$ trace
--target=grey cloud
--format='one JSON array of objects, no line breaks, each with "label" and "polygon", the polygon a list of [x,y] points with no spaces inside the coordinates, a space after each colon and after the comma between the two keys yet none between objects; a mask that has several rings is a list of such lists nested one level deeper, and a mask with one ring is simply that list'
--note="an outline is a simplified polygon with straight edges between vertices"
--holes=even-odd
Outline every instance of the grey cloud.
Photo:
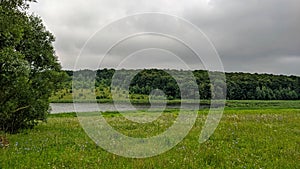
[{"label": "grey cloud", "polygon": [[[55,45],[56,50],[65,69],[72,69],[76,58],[85,42],[94,33],[102,27],[111,22],[124,16],[142,12],[161,12],[182,17],[190,21],[201,29],[212,41],[215,45],[221,57],[226,71],[266,72],[280,74],[293,74],[300,75],[300,69],[298,68],[300,63],[300,36],[299,32],[300,28],[300,2],[297,0],[251,0],[247,1],[235,0],[210,0],[208,4],[206,0],[195,0],[181,1],[159,0],[148,1],[130,0],[126,1],[118,0],[92,0],[88,1],[82,0],[65,0],[61,1],[55,0],[49,1],[42,1],[37,4],[33,5],[31,10],[40,15],[49,29],[54,33],[57,38]],[[86,54],[92,57],[98,57],[97,52],[100,44],[95,44]],[[131,28],[141,29],[141,27],[161,27],[165,25],[155,25],[146,23],[145,25],[133,25]],[[114,39],[115,34],[109,32],[106,36],[107,40]],[[141,45],[151,43],[148,38],[144,42],[140,41]],[[118,58],[123,51],[119,51],[120,53],[113,56]],[[90,64],[87,60],[85,64],[87,69]],[[121,32],[127,28],[119,28]],[[128,46],[129,50],[134,46]],[[156,63],[153,59],[151,62]],[[176,48],[176,44],[172,47]]]},{"label": "grey cloud", "polygon": [[[281,1],[277,0],[255,1],[237,1],[233,0],[229,1],[218,1],[214,1],[214,9],[211,10],[217,12],[215,13],[211,12],[209,16],[204,17],[197,17],[197,9],[190,9],[184,14],[189,18],[207,33],[216,46],[223,60],[226,70],[231,71],[269,72],[278,74],[282,73],[289,74],[299,74],[300,70],[295,67],[291,69],[290,66],[283,63],[281,58],[285,58],[291,56],[300,58],[300,37],[298,31],[300,29],[299,14],[299,1],[293,0]],[[299,60],[297,60],[299,65]]]}]

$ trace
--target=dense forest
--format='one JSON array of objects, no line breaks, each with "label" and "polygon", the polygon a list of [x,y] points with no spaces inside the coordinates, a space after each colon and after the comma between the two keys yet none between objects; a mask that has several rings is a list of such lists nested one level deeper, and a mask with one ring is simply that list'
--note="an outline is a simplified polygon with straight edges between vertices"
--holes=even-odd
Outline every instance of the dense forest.
[{"label": "dense forest", "polygon": [[[179,70],[160,70],[156,69],[134,70],[121,70],[117,71],[113,69],[103,69],[98,71],[84,70],[74,72],[72,71],[66,71],[69,76],[69,79],[65,90],[68,93],[72,93],[72,87],[71,83],[73,74],[76,73],[74,81],[81,90],[90,89],[87,78],[95,79],[95,87],[97,95],[97,99],[111,99],[111,90],[117,90],[121,93],[125,94],[126,84],[130,83],[129,92],[132,95],[138,96],[137,99],[144,99],[155,89],[159,89],[164,92],[168,100],[181,99],[181,93],[177,82],[182,83],[181,85],[187,88],[195,88],[194,84],[187,77],[187,71]],[[218,98],[217,94],[226,94],[227,100],[295,100],[300,99],[300,77],[296,76],[273,75],[269,74],[232,73],[226,73],[226,80],[221,78],[212,78],[217,80],[213,83],[217,85],[212,87],[208,72],[203,70],[196,70],[192,72],[195,78],[196,83],[201,99],[210,99],[213,95]],[[210,76],[217,76],[221,74],[218,72],[210,72]],[[136,75],[132,78],[126,79],[129,75]],[[66,95],[65,93],[58,98],[61,99]],[[175,81],[174,76],[178,77]],[[112,86],[112,78],[114,80]]]}]

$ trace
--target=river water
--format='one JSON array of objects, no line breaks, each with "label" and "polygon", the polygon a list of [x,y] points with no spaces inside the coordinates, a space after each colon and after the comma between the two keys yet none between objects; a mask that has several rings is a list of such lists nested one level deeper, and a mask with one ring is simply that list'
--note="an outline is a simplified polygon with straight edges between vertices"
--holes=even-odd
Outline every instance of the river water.
[{"label": "river water", "polygon": [[[50,106],[51,108],[50,113],[53,114],[63,113],[78,112],[94,112],[99,111],[103,112],[110,111],[117,111],[117,110],[114,105],[115,104],[107,103],[100,103],[95,106],[95,103],[76,103],[76,111],[73,103],[51,103]],[[129,105],[125,104],[118,106],[118,110],[121,111],[143,110],[145,110],[149,109],[149,105],[136,105],[133,107]],[[180,105],[168,105],[167,104],[166,109],[177,109],[181,108]],[[163,107],[161,106],[153,106],[155,107],[150,107],[152,108],[163,109]],[[200,108],[206,108],[209,106],[200,106]]]}]

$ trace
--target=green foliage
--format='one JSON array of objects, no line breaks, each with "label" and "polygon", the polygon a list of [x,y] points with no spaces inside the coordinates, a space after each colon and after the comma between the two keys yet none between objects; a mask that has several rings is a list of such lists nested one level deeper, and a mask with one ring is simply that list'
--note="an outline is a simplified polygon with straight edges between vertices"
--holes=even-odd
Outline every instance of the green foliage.
[{"label": "green foliage", "polygon": [[[296,76],[271,75],[267,74],[234,73],[226,73],[226,79],[223,79],[219,72],[210,72],[210,75],[214,77],[215,80],[211,83],[209,76],[207,71],[199,70],[192,71],[196,80],[197,86],[195,87],[185,75],[187,71],[171,70],[167,70],[167,72],[171,72],[179,77],[179,81],[184,88],[192,89],[198,87],[201,100],[208,100],[213,97],[217,99],[227,93],[227,100],[296,100],[300,99],[300,77]],[[130,95],[139,95],[139,97],[130,96],[130,98],[147,98],[151,91],[158,89],[162,90],[165,93],[168,100],[180,100],[181,96],[177,81],[170,75],[163,70],[153,69],[148,70],[141,70],[131,81],[129,91]],[[97,90],[96,95],[97,99],[111,99],[111,95],[110,88],[112,79],[116,71],[112,69],[104,69],[102,70],[98,70],[94,72],[89,70],[75,71],[79,75],[73,82],[78,84],[76,86],[83,89],[88,89],[92,87],[88,85],[87,74],[94,74],[95,86]],[[140,70],[120,70],[115,77],[114,86],[119,86],[116,90],[120,95],[124,95],[128,79],[125,79],[131,74],[136,73]],[[72,76],[73,72],[68,71],[68,74]],[[70,93],[69,96],[65,96],[65,98],[71,99]],[[192,97],[193,93],[186,93],[188,95]]]},{"label": "green foliage", "polygon": [[13,133],[17,132],[21,129],[34,127],[39,120],[46,120],[46,116],[49,108],[49,104],[48,99],[54,91],[61,87],[59,83],[66,79],[65,73],[60,71],[61,68],[57,61],[52,44],[54,40],[54,36],[45,29],[40,18],[26,13],[26,9],[28,9],[28,1],[20,0],[1,0],[0,9],[1,14],[0,18],[1,24],[0,35],[0,88],[0,130],[7,132]]},{"label": "green foliage", "polygon": [[226,73],[227,82],[228,94],[227,98],[231,100],[290,100],[295,100],[300,99],[300,91],[299,93],[300,85],[300,77],[294,76],[273,75],[265,74],[260,74],[238,73]]},{"label": "green foliage", "polygon": [[[200,110],[196,123],[185,139],[171,150],[167,152],[157,156],[145,159],[133,159],[121,157],[110,153],[95,144],[88,136],[81,127],[75,114],[67,114],[51,115],[48,119],[48,123],[39,125],[33,130],[28,133],[24,132],[14,135],[7,134],[6,137],[10,144],[10,146],[4,149],[0,148],[0,166],[4,168],[108,168],[184,168],[262,168],[269,169],[278,168],[291,169],[300,168],[299,157],[300,159],[300,148],[299,144],[300,136],[299,132],[300,124],[300,113],[299,109],[271,109],[249,110],[236,110],[226,110],[222,119],[218,127],[210,139],[206,142],[202,144],[198,143],[199,135],[206,119],[207,110]],[[103,114],[110,124],[119,131],[125,134],[137,137],[141,137],[158,134],[167,129],[176,115],[176,111],[164,112],[160,119],[150,124],[145,124],[133,125],[123,117],[113,112]],[[130,115],[135,116],[139,114],[135,112]]]}]

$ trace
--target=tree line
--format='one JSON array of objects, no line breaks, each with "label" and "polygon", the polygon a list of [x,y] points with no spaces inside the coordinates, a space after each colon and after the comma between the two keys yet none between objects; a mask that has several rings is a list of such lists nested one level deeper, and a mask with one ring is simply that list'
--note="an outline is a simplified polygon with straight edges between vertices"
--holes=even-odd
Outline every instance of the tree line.
[{"label": "tree line", "polygon": [[[296,76],[276,75],[268,74],[234,73],[225,73],[226,79],[223,79],[220,72],[210,72],[203,70],[197,70],[191,71],[196,83],[193,83],[186,75],[187,71],[179,70],[162,70],[156,69],[134,70],[126,70],[102,69],[97,71],[85,70],[77,71],[78,74],[82,74],[82,76],[76,76],[78,83],[81,83],[81,87],[85,88],[87,74],[93,74],[95,77],[95,87],[106,88],[112,87],[118,90],[125,90],[128,83],[130,84],[129,90],[130,94],[139,94],[148,95],[155,89],[159,89],[163,91],[169,100],[177,99],[181,99],[180,85],[187,88],[195,88],[195,84],[199,90],[200,98],[205,99],[218,98],[225,94],[227,100],[295,100],[300,99],[300,77]],[[74,72],[70,71],[66,71],[71,78]],[[213,76],[220,76],[220,78],[209,78]],[[131,75],[133,78],[128,79]],[[112,79],[114,80],[112,85]]]}]

